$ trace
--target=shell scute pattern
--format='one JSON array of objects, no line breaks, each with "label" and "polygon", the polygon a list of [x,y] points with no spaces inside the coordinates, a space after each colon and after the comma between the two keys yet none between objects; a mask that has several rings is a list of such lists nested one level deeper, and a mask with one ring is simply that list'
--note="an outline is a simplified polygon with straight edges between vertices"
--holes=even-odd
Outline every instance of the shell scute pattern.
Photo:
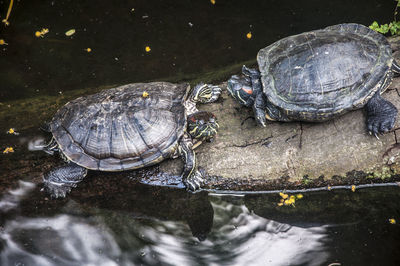
[{"label": "shell scute pattern", "polygon": [[257,59],[262,77],[264,93],[273,104],[283,111],[289,111],[293,116],[305,121],[325,120],[330,116],[360,107],[379,89],[378,83],[386,79],[392,63],[391,48],[385,37],[364,26],[356,24],[342,24],[323,29],[292,36],[283,39],[263,49],[258,53]]},{"label": "shell scute pattern", "polygon": [[[112,171],[134,169],[149,165],[154,164],[171,155],[176,148],[178,140],[182,137],[186,124],[186,115],[184,105],[187,95],[189,86],[185,84],[174,84],[163,82],[155,82],[143,84],[139,83],[122,86],[85,97],[81,97],[68,103],[58,111],[50,124],[51,131],[60,148],[68,159],[86,168],[95,170]],[[143,91],[149,92],[149,97],[142,97]]]}]

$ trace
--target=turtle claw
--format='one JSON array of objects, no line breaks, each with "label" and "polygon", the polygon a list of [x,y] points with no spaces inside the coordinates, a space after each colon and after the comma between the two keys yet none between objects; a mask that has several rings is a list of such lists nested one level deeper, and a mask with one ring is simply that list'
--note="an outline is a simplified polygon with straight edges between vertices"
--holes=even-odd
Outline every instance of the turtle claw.
[{"label": "turtle claw", "polygon": [[73,163],[69,163],[69,164],[55,168],[46,173],[43,178],[44,190],[50,194],[54,198],[62,198],[66,196],[66,194],[70,192],[73,187],[74,189],[81,180],[85,177],[87,173],[87,169],[84,168]]},{"label": "turtle claw", "polygon": [[219,97],[222,91],[223,90],[219,87],[214,85],[208,84],[200,83],[193,89],[192,98],[194,102],[207,103],[215,102]]},{"label": "turtle claw", "polygon": [[43,190],[50,194],[51,197],[54,198],[65,198],[68,192],[69,193],[70,192],[72,188],[76,187],[76,184],[63,184],[50,181],[46,180],[44,180],[44,188]]},{"label": "turtle claw", "polygon": [[388,132],[394,128],[395,123],[398,111],[394,105],[390,102],[384,99],[377,92],[370,100],[366,105],[367,117],[367,130],[373,134],[374,134],[377,139],[379,139],[378,134],[382,134]]},{"label": "turtle claw", "polygon": [[191,191],[195,191],[201,188],[201,187],[204,183],[204,180],[201,173],[198,171],[196,171],[193,175],[184,180],[184,183],[187,189]]}]

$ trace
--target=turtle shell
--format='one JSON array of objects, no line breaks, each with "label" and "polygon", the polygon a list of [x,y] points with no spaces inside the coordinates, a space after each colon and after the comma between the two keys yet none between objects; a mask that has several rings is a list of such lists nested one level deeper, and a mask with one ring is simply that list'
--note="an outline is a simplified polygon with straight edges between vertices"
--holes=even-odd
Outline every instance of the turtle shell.
[{"label": "turtle shell", "polygon": [[356,24],[339,24],[320,30],[312,31],[284,38],[259,51],[257,59],[262,77],[263,90],[269,101],[286,114],[291,120],[316,121],[323,121],[350,110],[361,108],[379,89],[382,82],[389,83],[392,76],[391,66],[393,61],[391,47],[384,36],[362,25]]},{"label": "turtle shell", "polygon": [[50,129],[62,153],[71,161],[83,167],[94,170],[109,171],[118,171],[139,168],[157,163],[170,156],[177,149],[178,141],[182,136],[186,127],[186,113],[184,105],[189,89],[189,84],[174,84],[163,82],[155,82],[153,83],[141,83],[131,84],[103,91],[93,95],[78,98],[66,104],[56,113],[50,124]]}]

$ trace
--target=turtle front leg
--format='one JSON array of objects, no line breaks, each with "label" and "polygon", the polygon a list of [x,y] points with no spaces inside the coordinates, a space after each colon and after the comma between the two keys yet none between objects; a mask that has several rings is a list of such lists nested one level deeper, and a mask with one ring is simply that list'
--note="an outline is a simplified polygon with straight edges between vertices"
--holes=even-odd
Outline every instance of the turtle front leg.
[{"label": "turtle front leg", "polygon": [[46,173],[43,178],[44,188],[52,197],[56,198],[61,197],[65,197],[68,192],[73,188],[77,186],[77,183],[81,182],[87,174],[87,169],[80,166],[71,162],[66,165],[55,168]]},{"label": "turtle front leg", "polygon": [[179,151],[182,159],[184,163],[184,167],[182,175],[182,180],[188,190],[194,191],[200,189],[203,184],[204,180],[201,173],[198,171],[195,153],[193,150],[193,144],[191,138],[185,134],[180,143]]},{"label": "turtle front leg", "polygon": [[396,107],[390,102],[382,98],[378,91],[368,102],[365,107],[366,112],[367,116],[367,129],[371,135],[372,132],[377,138],[377,133],[384,133],[390,131],[394,126],[396,119],[398,111]]},{"label": "turtle front leg", "polygon": [[257,123],[263,127],[266,127],[266,114],[265,110],[266,106],[266,102],[265,97],[262,92],[259,92],[256,96],[253,106],[253,110]]}]

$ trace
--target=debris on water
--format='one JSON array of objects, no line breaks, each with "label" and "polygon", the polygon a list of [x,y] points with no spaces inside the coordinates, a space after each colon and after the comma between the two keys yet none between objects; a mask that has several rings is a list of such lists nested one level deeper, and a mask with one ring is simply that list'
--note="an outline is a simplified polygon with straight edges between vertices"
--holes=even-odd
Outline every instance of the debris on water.
[{"label": "debris on water", "polygon": [[283,199],[287,199],[288,198],[288,194],[285,194],[281,192],[279,194]]},{"label": "debris on water", "polygon": [[93,50],[90,48],[86,48],[85,51],[89,53]]},{"label": "debris on water", "polygon": [[210,0],[211,4],[215,5],[216,4],[216,0]]},{"label": "debris on water", "polygon": [[282,192],[279,193],[279,194],[281,197],[280,202],[276,205],[280,206],[284,206],[283,205],[287,206],[291,206],[295,207],[296,198],[297,199],[302,199],[303,197],[303,195],[302,194],[292,195],[289,196],[289,195]]},{"label": "debris on water", "polygon": [[75,29],[71,29],[66,32],[65,33],[66,36],[73,36],[71,35],[75,34],[76,30],[75,32]]},{"label": "debris on water", "polygon": [[135,10],[135,8],[133,8],[132,7],[131,12],[134,12]]},{"label": "debris on water", "polygon": [[187,24],[191,27],[193,27],[194,24],[190,22]]},{"label": "debris on water", "polygon": [[6,18],[1,21],[6,25],[4,26],[7,26],[9,25],[9,21],[8,21],[12,8],[13,4],[13,0],[10,0],[10,3],[7,11]]},{"label": "debris on water", "polygon": [[388,223],[392,224],[396,224],[396,220],[393,218],[391,218],[387,220],[390,222]]},{"label": "debris on water", "polygon": [[13,153],[14,151],[13,147],[7,147],[3,152],[3,154]]},{"label": "debris on water", "polygon": [[14,128],[10,128],[6,133],[8,134],[19,135],[19,133],[15,131],[15,129]]},{"label": "debris on water", "polygon": [[351,187],[352,192],[355,192],[356,188],[355,184],[354,186],[353,184]]},{"label": "debris on water", "polygon": [[152,49],[148,46],[146,46],[145,49],[146,52],[150,52],[151,50]]},{"label": "debris on water", "polygon": [[0,45],[7,45],[9,44],[5,42],[4,39],[0,39]]},{"label": "debris on water", "polygon": [[246,35],[247,40],[248,39],[251,39],[252,37],[252,33],[250,32],[249,31]]},{"label": "debris on water", "polygon": [[45,34],[46,34],[50,31],[49,30],[48,28],[42,28],[42,30],[38,31],[35,32],[35,36],[37,37],[41,37],[43,38]]}]

